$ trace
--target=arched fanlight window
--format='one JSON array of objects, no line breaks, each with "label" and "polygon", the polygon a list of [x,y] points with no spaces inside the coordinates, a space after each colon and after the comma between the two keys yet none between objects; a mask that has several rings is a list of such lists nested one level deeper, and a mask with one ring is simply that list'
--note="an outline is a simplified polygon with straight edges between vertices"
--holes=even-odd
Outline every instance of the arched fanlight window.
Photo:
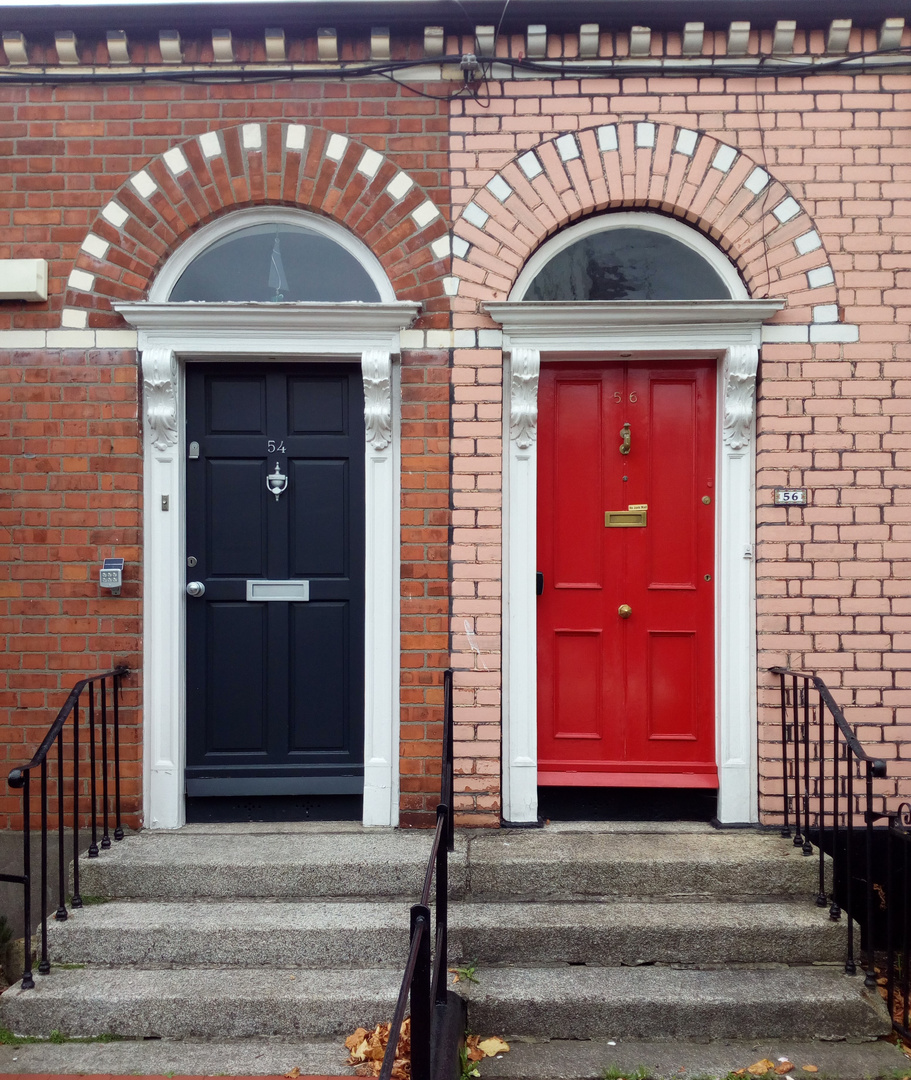
[{"label": "arched fanlight window", "polygon": [[720,274],[699,251],[664,231],[646,227],[620,226],[591,232],[562,247],[537,271],[524,293],[526,301],[707,300],[731,299],[731,291]]},{"label": "arched fanlight window", "polygon": [[332,237],[314,229],[286,222],[270,222],[237,229],[211,243],[186,266],[168,295],[170,302],[202,301],[207,302],[377,302],[383,299],[370,275],[354,255]]}]

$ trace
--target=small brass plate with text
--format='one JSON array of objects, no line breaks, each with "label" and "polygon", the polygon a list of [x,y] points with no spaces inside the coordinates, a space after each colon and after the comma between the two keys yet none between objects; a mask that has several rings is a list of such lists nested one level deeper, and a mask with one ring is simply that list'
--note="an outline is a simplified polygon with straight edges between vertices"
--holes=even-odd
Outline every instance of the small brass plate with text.
[{"label": "small brass plate with text", "polygon": [[647,510],[643,510],[605,511],[605,528],[643,527],[647,526]]}]

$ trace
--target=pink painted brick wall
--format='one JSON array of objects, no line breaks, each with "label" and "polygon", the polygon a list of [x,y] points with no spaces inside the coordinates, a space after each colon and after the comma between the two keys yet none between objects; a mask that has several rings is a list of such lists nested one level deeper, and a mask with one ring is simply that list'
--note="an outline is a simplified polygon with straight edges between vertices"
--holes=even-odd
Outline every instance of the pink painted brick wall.
[{"label": "pink painted brick wall", "polygon": [[[857,341],[764,345],[758,390],[756,567],[761,810],[772,821],[780,808],[773,663],[811,668],[823,676],[870,748],[888,760],[890,778],[877,784],[884,798],[911,794],[911,469],[911,266],[911,76],[833,74],[802,78],[655,78],[535,80],[487,83],[484,101],[453,103],[451,146],[454,219],[470,201],[492,216],[483,229],[457,219],[456,233],[472,244],[471,253],[453,264],[462,282],[452,305],[455,329],[495,328],[480,303],[505,298],[527,256],[548,236],[588,212],[640,206],[676,215],[702,229],[733,257],[754,296],[781,296],[788,305],[775,322],[806,326],[835,304],[840,323],[857,325]],[[453,623],[461,811],[483,823],[498,809],[499,698],[502,415],[502,355],[497,348],[455,350],[453,377]],[[773,508],[771,487],[806,486],[811,496],[807,508]],[[757,164],[772,180],[757,198],[744,196],[743,180]],[[602,125],[618,125],[619,151],[601,154],[593,132]],[[710,164],[719,142],[742,152],[726,176]],[[533,147],[544,170],[530,181],[514,160]],[[701,140],[691,157],[674,152],[680,128],[696,131]],[[553,140],[576,132],[579,158],[562,162]],[[773,220],[772,210],[790,195],[803,211],[794,221]],[[484,186],[499,172],[514,192],[502,205]],[[633,147],[637,122],[656,124],[654,146]],[[835,283],[812,288],[806,271],[831,266]],[[801,256],[793,241],[815,229],[822,246]],[[822,49],[822,37],[797,34],[796,52]],[[625,52],[624,38],[604,35],[601,55]],[[670,34],[652,49],[680,55],[680,38]],[[854,30],[851,48],[876,46],[868,31]],[[518,38],[497,43],[501,53],[522,49]],[[750,51],[770,46],[754,32]],[[724,49],[707,35],[706,53]],[[573,40],[551,46],[571,55]]]}]

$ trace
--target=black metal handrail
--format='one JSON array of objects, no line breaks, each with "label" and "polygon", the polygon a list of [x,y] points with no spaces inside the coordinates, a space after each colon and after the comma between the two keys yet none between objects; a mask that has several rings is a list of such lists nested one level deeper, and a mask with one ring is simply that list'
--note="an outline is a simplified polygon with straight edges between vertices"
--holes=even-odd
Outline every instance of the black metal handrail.
[{"label": "black metal handrail", "polygon": [[[819,907],[829,906],[829,917],[836,921],[841,915],[840,895],[844,900],[848,934],[845,973],[855,975],[853,901],[851,879],[856,811],[854,781],[863,775],[863,819],[866,837],[865,938],[861,945],[865,956],[865,986],[876,986],[873,940],[874,900],[873,865],[873,823],[884,815],[873,812],[873,780],[887,776],[885,761],[867,754],[822,679],[813,674],[782,667],[771,667],[770,672],[779,676],[784,814],[781,836],[791,837],[788,745],[793,745],[794,846],[801,847],[804,855],[812,856],[811,819],[816,830],[819,859],[819,881],[816,902]],[[811,748],[811,687],[818,693],[817,737]],[[831,835],[832,887],[830,895],[826,889],[825,852],[827,833]],[[845,851],[841,852],[840,795],[845,797],[844,825]],[[826,713],[831,717],[831,757],[827,763]],[[811,758],[815,758],[817,776],[811,778]],[[832,805],[827,816],[826,798]],[[792,683],[788,694],[787,679]]]},{"label": "black metal handrail", "polygon": [[[433,1042],[433,1018],[447,1009],[448,993],[446,982],[448,942],[448,853],[454,850],[452,670],[444,672],[444,713],[441,784],[441,800],[437,807],[436,828],[424,879],[420,902],[412,906],[410,912],[410,950],[391,1024],[379,1080],[391,1080],[401,1029],[409,999],[411,1007],[411,1080],[430,1080],[431,1076],[447,1076],[453,1073],[453,1064],[440,1060],[439,1048]],[[435,878],[435,929],[431,961],[431,912],[429,904]]]},{"label": "black metal handrail", "polygon": [[[91,842],[87,854],[90,859],[99,855],[97,790],[98,750],[96,734],[100,732],[101,779],[101,849],[111,848],[110,833],[108,683],[112,702],[111,725],[113,730],[114,840],[123,839],[121,811],[119,701],[122,679],[129,674],[129,667],[120,666],[103,674],[86,677],[75,684],[31,761],[27,765],[12,769],[7,780],[10,788],[22,790],[23,835],[23,871],[21,875],[0,874],[0,881],[22,884],[24,891],[24,928],[23,938],[24,966],[21,989],[34,989],[31,950],[32,926],[31,816],[31,773],[40,768],[41,871],[41,955],[37,971],[43,975],[50,973],[46,907],[48,891],[48,764],[52,749],[56,745],[57,828],[58,832],[58,904],[54,919],[61,921],[68,918],[66,901],[64,729],[72,716],[72,827],[73,879],[72,908],[82,907],[79,873],[80,727],[80,698],[88,689],[89,767]],[[100,682],[99,720],[96,724],[96,686]]]}]

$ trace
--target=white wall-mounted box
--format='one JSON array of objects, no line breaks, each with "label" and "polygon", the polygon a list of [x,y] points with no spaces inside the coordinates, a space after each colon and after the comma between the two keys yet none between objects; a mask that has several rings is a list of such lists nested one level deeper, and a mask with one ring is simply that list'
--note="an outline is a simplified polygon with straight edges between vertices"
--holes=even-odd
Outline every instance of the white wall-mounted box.
[{"label": "white wall-mounted box", "polygon": [[45,259],[0,259],[0,300],[11,300],[15,299],[42,302],[47,300],[48,265]]}]

